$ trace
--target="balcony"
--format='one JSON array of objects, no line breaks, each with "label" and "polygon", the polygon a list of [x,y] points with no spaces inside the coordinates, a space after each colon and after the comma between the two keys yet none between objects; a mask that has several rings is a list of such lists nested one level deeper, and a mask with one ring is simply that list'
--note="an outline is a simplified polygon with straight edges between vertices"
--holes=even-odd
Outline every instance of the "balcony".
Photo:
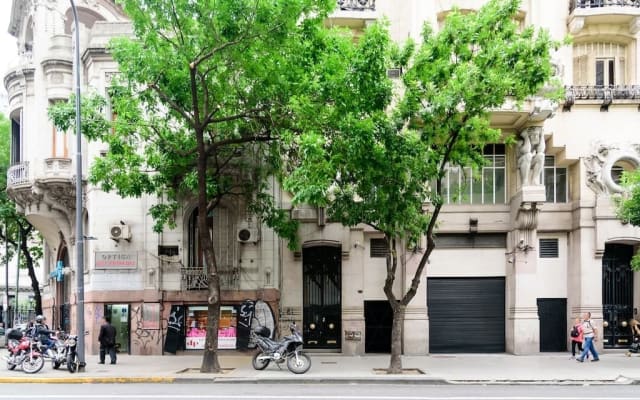
[{"label": "balcony", "polygon": [[11,166],[7,172],[7,187],[13,187],[30,183],[29,182],[29,162],[25,160],[25,162]]},{"label": "balcony", "polygon": [[49,158],[45,160],[45,172],[44,174],[46,179],[60,179],[71,180],[73,177],[74,171],[72,171],[72,160],[69,158]]},{"label": "balcony", "polygon": [[355,31],[356,33],[363,30],[367,24],[368,21],[375,21],[378,17],[376,11],[375,0],[336,0],[337,5],[335,11],[327,19],[326,24],[329,26],[338,26],[347,27]]},{"label": "balcony", "polygon": [[626,104],[640,104],[640,85],[626,85],[604,86],[571,86],[565,87],[565,103],[563,107],[563,111],[570,111],[572,106],[577,103],[586,104],[601,104],[601,111],[608,111],[608,107],[613,103]]},{"label": "balcony", "polygon": [[368,10],[375,11],[375,0],[337,0],[337,5],[340,10],[347,11],[364,11]]},{"label": "balcony", "polygon": [[[195,268],[181,268],[181,290],[208,290],[208,274],[205,268],[201,267]],[[220,284],[221,290],[237,290],[239,287],[239,269],[236,267],[219,267],[218,272],[220,276]]]},{"label": "balcony", "polygon": [[[578,34],[587,33],[590,26],[600,25],[598,33],[603,35],[602,27],[606,27],[606,25],[621,26],[626,26],[629,35],[635,35],[640,29],[640,0],[570,0],[570,14],[568,24],[570,33],[574,35]],[[613,34],[617,29],[612,29]]]}]

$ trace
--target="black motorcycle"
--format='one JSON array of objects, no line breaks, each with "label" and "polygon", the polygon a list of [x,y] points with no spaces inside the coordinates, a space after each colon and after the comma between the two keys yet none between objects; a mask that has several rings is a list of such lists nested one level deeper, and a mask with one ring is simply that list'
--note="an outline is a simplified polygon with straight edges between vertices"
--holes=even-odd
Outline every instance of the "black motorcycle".
[{"label": "black motorcycle", "polygon": [[45,358],[51,359],[53,369],[58,369],[61,365],[66,364],[67,368],[70,373],[74,373],[78,370],[77,352],[76,354],[77,336],[75,335],[69,335],[62,331],[59,331],[56,336],[51,338],[55,343],[53,347],[48,349],[46,345],[39,341],[38,347],[40,348]]},{"label": "black motorcycle", "polygon": [[251,338],[256,344],[259,350],[254,356],[252,360],[253,367],[257,370],[262,370],[266,368],[272,360],[279,366],[286,361],[288,369],[292,372],[298,374],[302,374],[308,371],[311,366],[311,359],[299,349],[303,343],[302,336],[295,323],[289,325],[291,335],[285,336],[279,341],[270,339],[270,330],[265,327],[259,327],[251,332]]}]

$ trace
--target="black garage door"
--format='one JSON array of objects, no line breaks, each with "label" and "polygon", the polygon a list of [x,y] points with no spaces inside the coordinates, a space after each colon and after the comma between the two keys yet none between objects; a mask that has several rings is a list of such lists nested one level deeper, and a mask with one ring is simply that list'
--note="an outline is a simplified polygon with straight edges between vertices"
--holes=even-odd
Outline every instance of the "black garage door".
[{"label": "black garage door", "polygon": [[503,277],[498,278],[428,278],[427,283],[427,298],[429,318],[429,347],[431,353],[493,353],[505,351],[505,282]]}]

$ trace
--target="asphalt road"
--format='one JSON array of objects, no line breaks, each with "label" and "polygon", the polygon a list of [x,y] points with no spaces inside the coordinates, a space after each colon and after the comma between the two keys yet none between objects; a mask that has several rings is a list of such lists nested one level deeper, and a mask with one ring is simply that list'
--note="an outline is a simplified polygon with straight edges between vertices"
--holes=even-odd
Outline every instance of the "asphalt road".
[{"label": "asphalt road", "polygon": [[475,399],[492,400],[620,400],[640,398],[640,389],[636,386],[624,385],[546,386],[520,385],[443,385],[435,386],[419,385],[359,384],[343,385],[315,384],[298,385],[288,384],[284,385],[236,384],[76,384],[3,384],[0,389],[0,399],[32,399],[36,400],[57,399],[125,399],[129,400],[166,399],[191,399],[270,400],[274,399],[295,400],[467,400]]}]

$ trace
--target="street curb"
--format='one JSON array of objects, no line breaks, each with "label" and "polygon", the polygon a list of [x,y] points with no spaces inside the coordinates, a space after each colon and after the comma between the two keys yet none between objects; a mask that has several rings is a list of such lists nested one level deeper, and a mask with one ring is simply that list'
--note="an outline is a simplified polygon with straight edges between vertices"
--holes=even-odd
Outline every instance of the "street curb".
[{"label": "street curb", "polygon": [[17,377],[0,377],[0,384],[5,383],[32,383],[53,384],[58,383],[71,384],[94,383],[173,383],[176,379],[172,377],[75,377],[61,378]]},{"label": "street curb", "polygon": [[193,378],[162,376],[140,377],[85,377],[72,376],[68,377],[47,378],[31,377],[0,377],[0,384],[7,383],[73,384],[92,383],[101,384],[152,383],[167,384],[167,383],[190,384],[297,384],[370,384],[382,385],[386,384],[395,385],[407,384],[420,385],[510,385],[547,385],[551,386],[614,385],[640,385],[640,380],[632,379],[623,382],[619,380],[449,380],[437,378],[420,378],[416,379],[396,378],[306,378],[283,379],[279,378],[238,378],[214,376],[207,378]]}]

